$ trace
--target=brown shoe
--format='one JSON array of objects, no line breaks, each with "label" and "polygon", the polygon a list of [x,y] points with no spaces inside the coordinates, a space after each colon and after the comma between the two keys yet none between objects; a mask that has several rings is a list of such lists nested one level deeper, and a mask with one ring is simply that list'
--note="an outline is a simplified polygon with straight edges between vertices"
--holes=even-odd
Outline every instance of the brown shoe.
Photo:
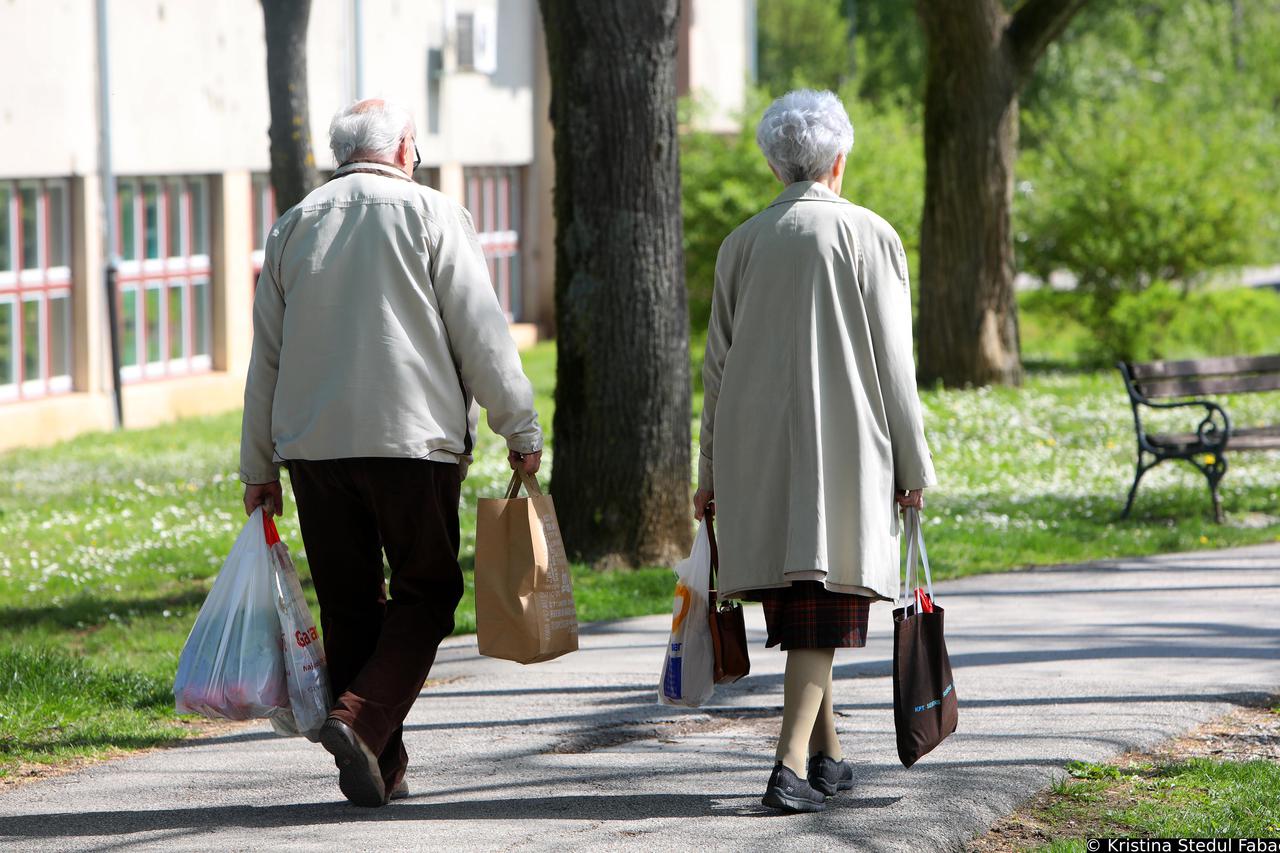
[{"label": "brown shoe", "polygon": [[409,797],[410,792],[406,781],[402,778],[392,790],[388,796],[389,801],[401,800]]},{"label": "brown shoe", "polygon": [[335,763],[339,771],[339,787],[346,798],[355,805],[366,807],[378,807],[387,803],[386,793],[377,758],[350,726],[335,717],[329,717],[321,727],[320,740],[323,747],[335,757]]}]

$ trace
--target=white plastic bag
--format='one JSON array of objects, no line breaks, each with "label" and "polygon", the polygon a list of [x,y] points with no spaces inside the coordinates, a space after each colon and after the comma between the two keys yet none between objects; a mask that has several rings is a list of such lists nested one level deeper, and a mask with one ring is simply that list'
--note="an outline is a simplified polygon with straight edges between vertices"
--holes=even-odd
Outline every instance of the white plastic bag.
[{"label": "white plastic bag", "polygon": [[674,601],[672,627],[658,691],[660,704],[696,707],[706,702],[714,692],[714,655],[708,619],[708,592],[710,580],[711,551],[705,520],[698,529],[690,556],[674,568],[677,578]]},{"label": "white plastic bag", "polygon": [[181,653],[174,687],[176,711],[225,720],[269,719],[278,733],[316,738],[330,706],[328,680],[322,647],[287,549],[280,541],[272,520],[259,509],[254,512],[237,539],[202,608]]},{"label": "white plastic bag", "polygon": [[237,539],[204,604],[181,652],[174,688],[176,710],[181,713],[195,713],[207,717],[237,720],[272,717],[289,711],[289,699],[276,598],[273,563],[264,533],[261,508],[255,511]]},{"label": "white plastic bag", "polygon": [[273,728],[279,733],[287,735],[302,735],[314,742],[318,742],[320,728],[327,717],[332,701],[323,646],[286,545],[280,539],[271,518],[266,517],[264,525],[273,563],[273,575],[277,610],[280,620],[286,679],[291,713],[271,716]]}]

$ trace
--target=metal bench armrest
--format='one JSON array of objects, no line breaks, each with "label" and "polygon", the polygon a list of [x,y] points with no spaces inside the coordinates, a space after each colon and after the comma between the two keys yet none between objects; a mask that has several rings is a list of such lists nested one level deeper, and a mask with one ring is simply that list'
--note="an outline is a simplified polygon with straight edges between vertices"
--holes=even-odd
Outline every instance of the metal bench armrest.
[{"label": "metal bench armrest", "polygon": [[1200,399],[1161,403],[1151,400],[1139,392],[1127,363],[1121,361],[1117,366],[1124,380],[1132,407],[1138,443],[1141,448],[1154,452],[1159,452],[1148,440],[1141,418],[1139,404],[1158,409],[1170,409],[1200,407],[1205,410],[1205,416],[1198,426],[1196,432],[1202,444],[1220,451],[1225,449],[1232,428],[1227,412],[1215,402],[1205,399]]},{"label": "metal bench armrest", "polygon": [[1155,402],[1145,398],[1134,398],[1134,407],[1135,421],[1138,425],[1139,441],[1146,443],[1146,433],[1140,422],[1137,406],[1141,404],[1156,409],[1170,409],[1202,407],[1206,414],[1197,427],[1196,432],[1202,444],[1220,451],[1226,448],[1231,429],[1229,414],[1220,405],[1209,400],[1194,400],[1166,403]]}]

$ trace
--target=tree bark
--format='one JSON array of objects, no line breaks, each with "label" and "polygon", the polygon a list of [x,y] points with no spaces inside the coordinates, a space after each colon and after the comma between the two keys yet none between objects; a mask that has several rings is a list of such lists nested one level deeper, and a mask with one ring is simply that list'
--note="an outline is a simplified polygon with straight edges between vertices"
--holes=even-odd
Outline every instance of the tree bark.
[{"label": "tree bark", "polygon": [[319,183],[311,142],[307,79],[306,40],[311,0],[262,0],[267,53],[267,77],[270,106],[270,175],[278,212],[282,212],[296,204]]},{"label": "tree bark", "polygon": [[941,381],[948,386],[1018,384],[1022,379],[1010,216],[1018,129],[1018,94],[1047,45],[1056,37],[1087,0],[1026,0],[1010,15],[1000,0],[916,0],[927,46],[924,138],[926,166],[925,202],[921,228],[919,333],[921,381]]},{"label": "tree bark", "polygon": [[547,42],[555,157],[557,381],[552,484],[564,540],[572,557],[605,567],[671,563],[687,555],[691,540],[691,401],[686,300],[683,272],[676,110],[676,60],[678,0],[540,0]]}]

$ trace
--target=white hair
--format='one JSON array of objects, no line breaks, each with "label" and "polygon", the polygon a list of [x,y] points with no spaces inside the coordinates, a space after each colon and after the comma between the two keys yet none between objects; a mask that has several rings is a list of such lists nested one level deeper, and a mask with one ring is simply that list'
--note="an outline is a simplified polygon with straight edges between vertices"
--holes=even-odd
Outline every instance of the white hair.
[{"label": "white hair", "polygon": [[850,152],[854,141],[853,127],[839,98],[833,92],[801,89],[789,92],[776,100],[766,109],[757,128],[756,141],[770,165],[776,170],[785,183],[820,180],[829,175],[838,156]]},{"label": "white hair", "polygon": [[329,128],[330,146],[338,165],[358,158],[393,159],[406,133],[416,133],[411,113],[404,107],[393,101],[373,98],[357,101],[335,113]]}]

